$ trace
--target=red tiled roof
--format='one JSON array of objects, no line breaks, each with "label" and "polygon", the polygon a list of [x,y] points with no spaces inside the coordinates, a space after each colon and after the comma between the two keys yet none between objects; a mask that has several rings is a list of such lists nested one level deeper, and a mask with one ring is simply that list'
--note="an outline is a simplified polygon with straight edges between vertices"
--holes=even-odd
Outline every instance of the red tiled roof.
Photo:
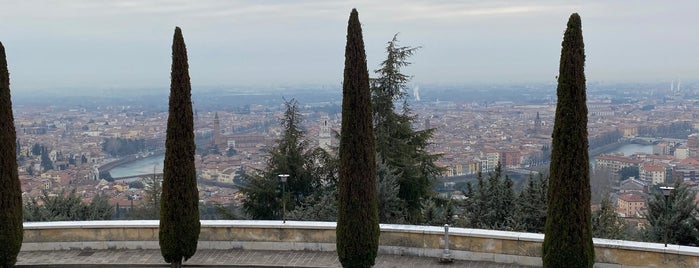
[{"label": "red tiled roof", "polygon": [[645,202],[646,200],[644,196],[638,193],[626,193],[618,196],[618,198],[627,202]]}]

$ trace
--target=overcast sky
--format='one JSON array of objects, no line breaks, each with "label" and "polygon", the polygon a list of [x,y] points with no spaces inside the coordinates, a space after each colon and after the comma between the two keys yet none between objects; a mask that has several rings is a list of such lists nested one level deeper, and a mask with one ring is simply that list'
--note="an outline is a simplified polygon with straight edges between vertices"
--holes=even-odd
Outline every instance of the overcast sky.
[{"label": "overcast sky", "polygon": [[55,1],[33,0],[0,0],[0,40],[6,48],[13,92],[30,92],[36,89],[61,88],[165,88],[169,86],[171,44],[175,25],[182,28],[189,55],[191,79],[194,87],[252,85],[263,87],[312,84],[341,85],[347,22],[351,8],[356,7],[360,14],[370,70],[375,69],[384,56],[385,43],[398,31],[401,44],[424,47],[411,59],[414,63],[406,72],[413,75],[415,84],[448,84],[530,82],[553,82],[557,74],[562,36],[569,15],[574,12],[581,14],[587,58],[586,70],[588,81],[668,81],[680,78],[685,82],[699,78],[699,22],[699,1],[542,1],[374,0],[350,1],[326,0],[65,0]]}]

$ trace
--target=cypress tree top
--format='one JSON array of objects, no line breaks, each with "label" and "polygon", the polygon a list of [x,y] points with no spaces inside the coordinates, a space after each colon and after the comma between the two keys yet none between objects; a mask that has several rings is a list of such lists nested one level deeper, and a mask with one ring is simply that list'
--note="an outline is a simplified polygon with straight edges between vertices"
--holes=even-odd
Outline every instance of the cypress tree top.
[{"label": "cypress tree top", "polygon": [[176,27],[173,39],[172,50],[171,80],[171,92],[184,92],[191,93],[191,86],[190,81],[187,51],[181,29]]}]

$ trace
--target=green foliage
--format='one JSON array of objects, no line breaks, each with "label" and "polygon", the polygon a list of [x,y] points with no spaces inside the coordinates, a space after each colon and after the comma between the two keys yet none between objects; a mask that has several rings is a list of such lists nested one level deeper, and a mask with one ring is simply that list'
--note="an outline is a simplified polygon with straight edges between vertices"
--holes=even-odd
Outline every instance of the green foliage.
[{"label": "green foliage", "polygon": [[[410,65],[409,59],[420,47],[398,46],[397,34],[391,39],[386,48],[387,57],[375,72],[379,77],[371,80],[372,106],[372,115],[377,153],[398,177],[400,198],[404,201],[405,207],[404,212],[408,222],[415,224],[422,223],[421,215],[422,203],[433,195],[431,187],[431,180],[440,175],[443,170],[433,163],[441,156],[428,153],[426,149],[433,134],[434,129],[420,130],[414,130],[412,126],[417,117],[412,114],[407,103],[406,92],[411,77],[400,72],[401,68]],[[402,100],[402,111],[396,111],[395,102]]]},{"label": "green foliage", "polygon": [[600,204],[602,200],[606,197],[611,193],[614,192],[613,185],[618,186],[619,184],[617,179],[613,172],[610,168],[602,167],[598,167],[591,171],[590,178],[591,204]]},{"label": "green foliage", "polygon": [[612,203],[608,195],[602,200],[600,209],[592,213],[592,226],[593,236],[598,238],[615,239],[625,239],[625,234],[626,224],[624,219],[618,216]]},{"label": "green foliage", "polygon": [[316,148],[313,152],[312,162],[319,164],[314,165],[313,172],[314,176],[318,177],[322,182],[320,186],[298,206],[288,214],[288,218],[299,220],[328,221],[337,221],[338,203],[337,175],[339,171],[339,159],[334,155],[320,148]]},{"label": "green foliage", "polygon": [[128,184],[130,189],[143,189],[145,186],[145,184],[141,181],[133,181]]},{"label": "green foliage", "polygon": [[383,161],[382,161],[380,156],[377,156],[378,206],[379,223],[405,223],[405,217],[404,211],[405,207],[404,202],[399,196],[400,190],[399,180],[400,178],[394,170]]},{"label": "green foliage", "polygon": [[135,154],[144,150],[145,148],[145,139],[135,139],[113,138],[105,138],[102,144],[102,151],[116,157],[131,155]]},{"label": "green foliage", "polygon": [[44,148],[41,153],[41,166],[44,171],[52,170],[54,167],[53,168],[53,163],[49,156],[48,151]]},{"label": "green foliage", "polygon": [[638,131],[638,136],[655,137],[661,136],[662,137],[682,139],[686,139],[688,135],[692,134],[694,130],[693,125],[691,121],[679,121],[677,122],[672,122],[669,124],[654,126],[639,126]]},{"label": "green foliage", "polygon": [[305,132],[301,129],[301,125],[303,118],[299,110],[297,101],[293,99],[285,102],[286,109],[282,118],[280,118],[280,124],[284,132],[282,137],[278,142],[276,147],[270,150],[270,157],[268,161],[268,168],[267,176],[279,181],[278,174],[289,174],[286,189],[293,202],[293,206],[297,205],[307,196],[313,193],[320,184],[320,179],[313,174],[313,158],[314,151],[309,148],[309,143],[305,138]]},{"label": "green foliage", "polygon": [[233,147],[229,147],[231,148],[228,148],[226,152],[226,156],[231,157],[237,154],[237,149],[236,151]]},{"label": "green foliage", "polygon": [[372,126],[371,99],[367,66],[361,27],[356,9],[353,9],[348,22],[343,85],[342,116],[341,134],[339,148],[339,163],[338,218],[336,232],[337,251],[340,263],[345,267],[370,267],[374,265],[378,250],[379,231],[376,177],[376,152],[374,135]]},{"label": "green foliage", "polygon": [[620,170],[619,173],[620,180],[625,180],[629,178],[630,177],[639,178],[639,167],[635,166],[628,166],[630,167],[625,167]]},{"label": "green foliage", "polygon": [[217,215],[217,219],[230,220],[239,220],[246,219],[240,207],[239,206],[229,205],[228,207],[220,205],[221,204],[215,204],[216,213]]},{"label": "green foliage", "polygon": [[547,203],[548,177],[541,174],[535,177],[534,175],[530,174],[527,184],[523,190],[521,191],[517,200],[515,223],[516,225],[515,229],[519,231],[538,233],[543,233],[545,225],[547,212]]},{"label": "green foliage", "polygon": [[[300,128],[303,120],[298,107],[298,102],[293,99],[285,102],[286,110],[279,122],[284,131],[282,136],[274,147],[269,150],[270,156],[267,162],[267,170],[261,170],[254,174],[246,174],[240,187],[240,191],[246,195],[242,208],[251,219],[282,219],[282,196],[285,197],[287,210],[292,211],[298,207],[307,205],[306,199],[313,196],[326,183],[334,183],[337,164],[333,164],[332,156],[323,150],[316,148],[310,148],[309,142],[305,138],[305,132]],[[278,174],[288,174],[287,184],[283,186]],[[284,187],[287,193],[281,193]]]},{"label": "green foliage", "polygon": [[186,46],[180,28],[176,27],[173,39],[171,77],[169,104],[169,112],[166,137],[166,146],[161,200],[159,240],[162,255],[165,261],[175,266],[180,266],[183,259],[186,260],[195,254],[200,230],[198,192],[196,179],[195,160],[195,150],[190,79],[188,69]]},{"label": "green foliage", "polygon": [[[382,161],[377,157],[378,214],[380,223],[404,223],[405,219],[402,210],[404,209],[403,202],[398,196],[398,184],[397,177],[391,169]],[[288,219],[320,221],[337,221],[338,203],[337,197],[338,193],[336,183],[325,183],[322,187],[309,197],[299,206],[288,214]],[[325,159],[323,167],[331,168],[327,170],[335,174],[337,171],[337,159]],[[335,182],[331,179],[330,182]],[[334,168],[328,166],[334,166]]]},{"label": "green foliage", "polygon": [[437,226],[441,226],[445,224],[453,225],[453,221],[455,212],[455,201],[449,198],[433,197],[424,201],[423,206],[423,217],[426,225]]},{"label": "green foliage", "polygon": [[507,230],[512,230],[514,225],[515,199],[512,181],[507,174],[502,179],[502,168],[499,163],[494,172],[490,174],[487,191],[489,211],[485,214],[485,218],[489,225],[490,229]]},{"label": "green foliage", "polygon": [[17,137],[16,136],[10,91],[10,82],[4,46],[0,42],[0,242],[0,267],[10,267],[14,265],[22,243],[23,237],[22,208],[21,185],[19,180],[17,163],[16,146]]},{"label": "green foliage", "polygon": [[552,136],[552,151],[550,169],[550,178],[548,194],[548,207],[542,258],[544,267],[592,267],[594,263],[594,248],[592,240],[590,197],[590,182],[587,125],[586,86],[584,70],[585,58],[581,21],[579,14],[575,13],[570,16],[562,45],[557,92],[558,99]]},{"label": "green foliage", "polygon": [[144,177],[142,182],[138,181],[142,186],[146,202],[143,203],[139,206],[133,207],[127,217],[132,220],[156,220],[160,218],[162,187],[162,179],[154,175],[150,176]]},{"label": "green foliage", "polygon": [[475,192],[470,183],[467,186],[467,191],[466,195],[468,199],[466,207],[467,218],[467,222],[466,226],[473,228],[479,228],[486,229],[488,225],[484,220],[486,214],[488,210],[487,206],[488,202],[488,197],[485,193],[486,186],[486,182],[483,177],[481,172],[478,172],[477,177],[477,188]]},{"label": "green foliage", "polygon": [[[109,198],[105,195],[96,195],[89,204],[84,203],[74,190],[67,194],[63,191],[54,195],[50,194],[46,191],[43,191],[41,197],[32,199],[24,205],[24,221],[34,222],[41,221],[75,221],[98,220],[111,220],[114,210],[112,206],[108,204]],[[44,204],[39,206],[39,201]]]},{"label": "green foliage", "polygon": [[114,179],[109,171],[100,171],[99,174],[99,179],[103,179],[109,182],[113,182],[114,180]]},{"label": "green foliage", "polygon": [[512,180],[506,175],[503,177],[501,165],[498,165],[496,169],[489,174],[489,178],[486,181],[479,172],[478,177],[478,188],[474,191],[468,183],[468,189],[466,194],[468,198],[465,205],[467,227],[484,229],[511,230],[515,229],[515,208],[516,196],[514,192]]},{"label": "green foliage", "polygon": [[645,217],[648,221],[648,226],[643,233],[644,241],[684,245],[689,245],[694,246],[699,245],[699,215],[697,206],[694,202],[695,192],[689,189],[687,185],[677,182],[674,189],[668,197],[666,203],[666,199],[662,192],[656,189],[653,193],[652,197],[648,200],[648,211]]},{"label": "green foliage", "polygon": [[242,180],[243,180],[240,191],[246,195],[242,205],[244,211],[251,219],[262,220],[281,219],[281,215],[282,205],[281,201],[282,195],[282,185],[276,175],[271,174],[267,175],[249,174],[245,174]]},{"label": "green foliage", "polygon": [[153,176],[149,176],[144,178],[144,191],[147,201],[145,204],[146,208],[151,212],[153,216],[157,217],[160,213],[161,204],[160,203],[163,190],[162,183],[162,178],[160,178],[154,174]]},{"label": "green foliage", "polygon": [[32,155],[37,156],[41,155],[41,153],[45,150],[43,146],[41,144],[37,143],[35,143],[32,148],[31,153],[32,151]]},{"label": "green foliage", "polygon": [[304,202],[293,211],[289,212],[287,218],[304,221],[336,221],[338,210],[337,191],[337,187],[328,187],[321,190],[317,191],[312,195],[307,198]]}]

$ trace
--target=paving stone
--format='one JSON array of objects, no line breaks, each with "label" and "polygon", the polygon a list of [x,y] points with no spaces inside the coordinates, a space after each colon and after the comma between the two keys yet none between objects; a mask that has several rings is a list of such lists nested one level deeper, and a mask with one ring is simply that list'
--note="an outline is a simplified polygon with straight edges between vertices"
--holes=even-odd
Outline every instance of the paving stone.
[{"label": "paving stone", "polygon": [[[335,252],[310,251],[274,251],[230,249],[232,250],[198,250],[194,256],[183,264],[185,265],[247,267],[245,266],[270,267],[341,267]],[[71,266],[69,265],[88,266],[92,264],[107,265],[118,265],[124,267],[131,265],[137,266],[154,265],[165,265],[159,250],[131,250],[116,249],[112,250],[88,250],[38,251],[21,251],[18,257],[17,266],[50,265]],[[374,267],[379,268],[427,267],[432,268],[459,268],[463,267],[474,268],[519,268],[532,267],[521,265],[457,260],[449,264],[440,264],[436,258],[379,254]]]}]

